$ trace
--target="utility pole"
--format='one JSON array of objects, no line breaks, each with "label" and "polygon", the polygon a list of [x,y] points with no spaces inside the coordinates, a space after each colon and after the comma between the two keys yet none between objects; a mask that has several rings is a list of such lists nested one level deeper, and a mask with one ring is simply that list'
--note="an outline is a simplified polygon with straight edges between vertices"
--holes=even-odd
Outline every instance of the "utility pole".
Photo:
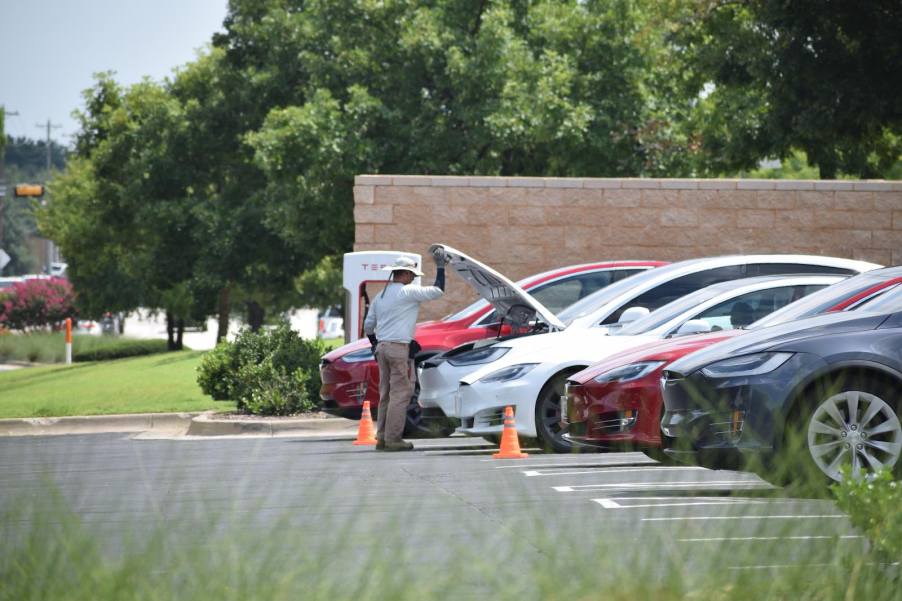
[{"label": "utility pole", "polygon": [[4,202],[7,188],[5,176],[5,118],[7,115],[12,116],[18,116],[20,113],[13,111],[6,111],[5,107],[0,104],[0,135],[3,139],[0,145],[0,251],[2,249],[4,230]]},{"label": "utility pole", "polygon": [[[46,124],[36,124],[36,127],[42,128],[46,127],[46,167],[47,173],[45,183],[45,187],[50,178],[52,163],[51,129],[58,129],[63,126],[59,124],[53,124],[48,117]],[[48,275],[52,273],[51,269],[55,252],[55,245],[49,238],[46,242],[46,264],[45,268]]]}]

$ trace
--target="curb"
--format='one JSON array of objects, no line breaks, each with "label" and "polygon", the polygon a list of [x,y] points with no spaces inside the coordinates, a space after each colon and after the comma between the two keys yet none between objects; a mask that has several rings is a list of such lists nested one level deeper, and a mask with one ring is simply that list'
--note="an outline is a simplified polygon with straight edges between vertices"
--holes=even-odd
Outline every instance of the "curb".
[{"label": "curb", "polygon": [[136,432],[165,429],[188,428],[193,418],[202,414],[194,413],[133,414],[127,415],[81,416],[44,418],[0,419],[0,436],[26,436],[103,433]]},{"label": "curb", "polygon": [[194,412],[190,413],[170,413],[36,418],[0,419],[0,437],[37,436],[108,433],[141,433],[155,431],[177,431],[179,436],[213,437],[250,435],[255,436],[302,436],[311,437],[356,435],[358,425],[356,421],[340,418],[294,419],[266,420],[258,419],[236,420],[216,419],[213,412]]},{"label": "curb", "polygon": [[230,420],[216,419],[215,414],[205,413],[192,418],[186,436],[215,436],[260,435],[271,436],[282,435],[319,436],[331,434],[355,434],[357,429],[357,421],[340,418],[332,418],[265,420],[258,419],[238,420]]}]

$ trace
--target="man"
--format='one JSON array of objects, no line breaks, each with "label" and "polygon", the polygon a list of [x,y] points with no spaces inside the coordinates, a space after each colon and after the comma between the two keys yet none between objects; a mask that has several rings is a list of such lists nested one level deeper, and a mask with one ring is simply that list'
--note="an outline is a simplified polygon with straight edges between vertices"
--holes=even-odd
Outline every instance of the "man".
[{"label": "man", "polygon": [[407,451],[413,448],[412,444],[402,439],[408,405],[413,394],[415,373],[411,345],[419,312],[420,303],[443,296],[445,284],[444,266],[448,260],[443,249],[437,248],[433,255],[437,268],[436,280],[433,286],[424,287],[412,284],[415,277],[423,275],[415,261],[407,257],[399,257],[393,265],[384,269],[391,272],[390,281],[372,303],[364,323],[364,331],[373,346],[379,368],[380,388],[380,399],[377,416],[376,449],[382,451]]}]

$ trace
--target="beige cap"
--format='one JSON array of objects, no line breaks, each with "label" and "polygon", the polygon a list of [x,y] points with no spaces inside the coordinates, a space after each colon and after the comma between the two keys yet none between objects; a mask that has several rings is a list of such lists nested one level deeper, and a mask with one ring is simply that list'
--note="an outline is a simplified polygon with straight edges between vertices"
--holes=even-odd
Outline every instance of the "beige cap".
[{"label": "beige cap", "polygon": [[394,263],[390,266],[383,267],[382,270],[393,272],[396,271],[409,271],[415,274],[415,276],[424,276],[423,272],[418,269],[417,262],[410,258],[405,256],[401,256],[396,259]]}]

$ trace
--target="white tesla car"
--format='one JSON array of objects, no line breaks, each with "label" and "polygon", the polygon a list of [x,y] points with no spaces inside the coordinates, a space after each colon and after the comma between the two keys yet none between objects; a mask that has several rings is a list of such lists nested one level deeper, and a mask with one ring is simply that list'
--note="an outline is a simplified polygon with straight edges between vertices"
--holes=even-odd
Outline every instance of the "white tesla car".
[{"label": "white tesla car", "polygon": [[[424,407],[437,408],[461,421],[460,433],[492,438],[501,435],[504,406],[515,406],[518,433],[526,437],[538,437],[543,445],[563,451],[570,445],[558,435],[560,399],[567,376],[616,352],[662,336],[702,332],[729,324],[697,319],[706,311],[727,300],[726,296],[703,306],[701,300],[663,321],[663,314],[651,319],[650,312],[674,300],[715,284],[752,276],[794,274],[850,275],[880,267],[874,264],[837,258],[800,255],[771,255],[729,256],[683,261],[627,278],[587,297],[556,316],[497,272],[448,246],[443,247],[451,259],[450,267],[467,280],[486,300],[505,299],[498,314],[519,323],[532,323],[535,333],[514,339],[489,339],[461,346],[422,363],[419,373],[421,390],[418,402]],[[757,304],[751,308],[758,317],[791,301],[791,295],[779,305]],[[626,330],[627,324],[643,319],[644,325]],[[629,335],[610,335],[620,329]]]}]

